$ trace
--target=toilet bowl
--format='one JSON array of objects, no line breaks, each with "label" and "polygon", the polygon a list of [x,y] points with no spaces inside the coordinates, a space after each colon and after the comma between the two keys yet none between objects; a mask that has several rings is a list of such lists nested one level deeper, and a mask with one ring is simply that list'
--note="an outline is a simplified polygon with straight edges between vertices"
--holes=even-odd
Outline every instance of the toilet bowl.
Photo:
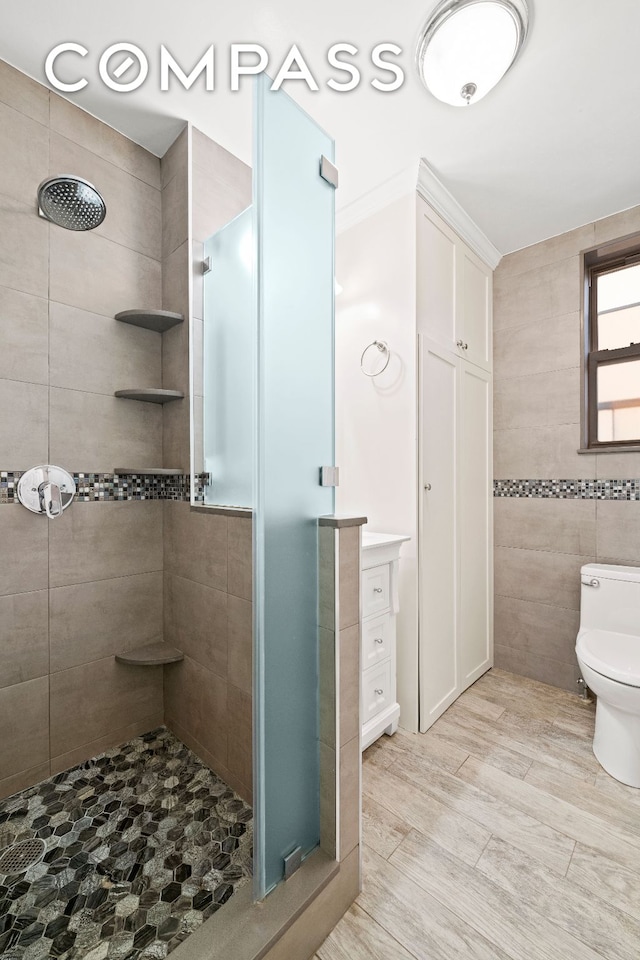
[{"label": "toilet bowl", "polygon": [[596,719],[593,749],[598,762],[613,778],[633,787],[640,788],[640,568],[612,565],[588,564],[581,568],[581,619],[576,644],[576,655],[585,682],[597,697]]}]

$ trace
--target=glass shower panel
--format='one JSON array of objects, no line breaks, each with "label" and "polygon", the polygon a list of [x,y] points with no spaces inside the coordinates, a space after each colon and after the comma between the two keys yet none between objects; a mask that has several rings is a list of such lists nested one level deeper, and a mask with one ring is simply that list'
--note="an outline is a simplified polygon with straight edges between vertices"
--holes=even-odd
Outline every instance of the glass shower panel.
[{"label": "glass shower panel", "polygon": [[299,848],[303,857],[316,847],[319,841],[318,577],[318,517],[334,512],[334,490],[320,485],[320,467],[334,464],[333,300],[334,290],[334,188],[320,176],[321,155],[333,162],[334,142],[286,94],[269,91],[271,81],[264,75],[257,79],[254,157],[254,223],[257,257],[256,285],[258,320],[257,392],[257,437],[254,607],[256,647],[255,718],[256,894],[260,898],[283,878],[284,858]]},{"label": "glass shower panel", "polygon": [[253,503],[254,442],[253,423],[254,396],[253,389],[255,334],[252,288],[252,264],[254,248],[252,230],[252,209],[248,208],[209,239],[205,245],[205,257],[209,258],[210,268],[204,279],[204,324],[203,363],[205,403],[203,417],[204,468],[210,479],[205,489],[205,503],[229,506],[251,507]]}]

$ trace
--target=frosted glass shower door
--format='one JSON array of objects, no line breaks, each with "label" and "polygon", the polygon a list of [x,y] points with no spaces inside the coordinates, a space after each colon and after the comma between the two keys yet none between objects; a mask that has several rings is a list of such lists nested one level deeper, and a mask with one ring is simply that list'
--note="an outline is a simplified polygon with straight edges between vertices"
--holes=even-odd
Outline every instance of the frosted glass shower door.
[{"label": "frosted glass shower door", "polygon": [[210,268],[204,279],[203,369],[205,402],[203,416],[204,469],[210,479],[205,488],[205,503],[218,505],[248,507],[253,506],[254,442],[253,418],[254,408],[253,378],[254,370],[255,326],[252,297],[253,272],[252,267],[253,252],[252,211],[249,207],[205,242],[205,256],[209,261]]},{"label": "frosted glass shower door", "polygon": [[256,645],[255,722],[256,896],[261,897],[283,878],[284,858],[298,848],[307,855],[319,843],[318,517],[334,512],[334,490],[320,485],[320,467],[334,464],[333,298],[334,294],[334,188],[320,176],[321,155],[333,162],[334,142],[286,94],[270,92],[270,80],[263,74],[256,83],[256,117],[254,155],[254,223],[257,259],[256,286],[258,326],[257,381],[257,445],[254,608]]}]

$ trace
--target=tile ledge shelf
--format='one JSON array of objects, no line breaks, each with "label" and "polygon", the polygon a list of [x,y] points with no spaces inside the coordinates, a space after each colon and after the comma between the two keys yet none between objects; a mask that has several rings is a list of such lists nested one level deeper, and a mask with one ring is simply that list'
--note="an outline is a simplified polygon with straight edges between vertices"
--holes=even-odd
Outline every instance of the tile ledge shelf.
[{"label": "tile ledge shelf", "polygon": [[123,664],[139,666],[153,666],[169,664],[179,662],[184,659],[184,653],[164,642],[157,642],[140,646],[124,653],[114,655],[116,661]]},{"label": "tile ledge shelf", "polygon": [[152,403],[163,404],[184,398],[184,393],[181,391],[157,388],[131,388],[115,391],[114,396],[118,398]]},{"label": "tile ledge shelf", "polygon": [[169,476],[186,476],[185,472],[180,468],[166,468],[152,467],[142,468],[120,467],[114,467],[113,472],[114,476],[144,476],[148,475]]},{"label": "tile ledge shelf", "polygon": [[161,334],[174,327],[184,322],[184,315],[164,310],[154,310],[132,309],[119,312],[115,316],[115,320],[121,322],[147,329]]}]

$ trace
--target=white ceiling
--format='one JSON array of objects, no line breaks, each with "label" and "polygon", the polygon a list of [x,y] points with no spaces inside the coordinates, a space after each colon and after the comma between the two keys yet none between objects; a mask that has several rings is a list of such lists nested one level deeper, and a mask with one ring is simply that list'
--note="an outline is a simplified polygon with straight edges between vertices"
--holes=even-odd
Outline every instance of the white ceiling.
[{"label": "white ceiling", "polygon": [[[423,157],[452,193],[503,254],[640,203],[640,72],[638,68],[639,0],[530,0],[531,32],[518,62],[497,88],[483,100],[468,108],[451,108],[433,99],[421,86],[412,67],[416,38],[435,0],[328,0],[313,4],[296,0],[114,0],[101,4],[78,0],[34,0],[24,3],[3,3],[0,56],[44,83],[43,59],[53,46],[64,41],[82,42],[90,51],[88,71],[91,86],[71,99],[161,156],[186,118],[244,160],[251,161],[251,92],[230,93],[227,71],[229,43],[254,42],[264,45],[277,68],[293,41],[298,44],[320,83],[320,92],[308,93],[299,82],[284,86],[335,138],[341,178],[338,202],[343,207]],[[148,55],[152,67],[144,87],[128,95],[109,91],[97,79],[97,60],[108,44],[120,41],[136,42]],[[187,71],[213,42],[218,55],[217,88],[213,94],[197,88],[159,92],[158,49],[163,42]],[[368,65],[368,51],[380,41],[396,41],[402,48],[407,79],[400,91],[384,95],[368,86],[375,73]],[[358,46],[364,79],[356,92],[334,93],[324,85],[332,73],[326,63],[326,49],[341,40]]]}]

